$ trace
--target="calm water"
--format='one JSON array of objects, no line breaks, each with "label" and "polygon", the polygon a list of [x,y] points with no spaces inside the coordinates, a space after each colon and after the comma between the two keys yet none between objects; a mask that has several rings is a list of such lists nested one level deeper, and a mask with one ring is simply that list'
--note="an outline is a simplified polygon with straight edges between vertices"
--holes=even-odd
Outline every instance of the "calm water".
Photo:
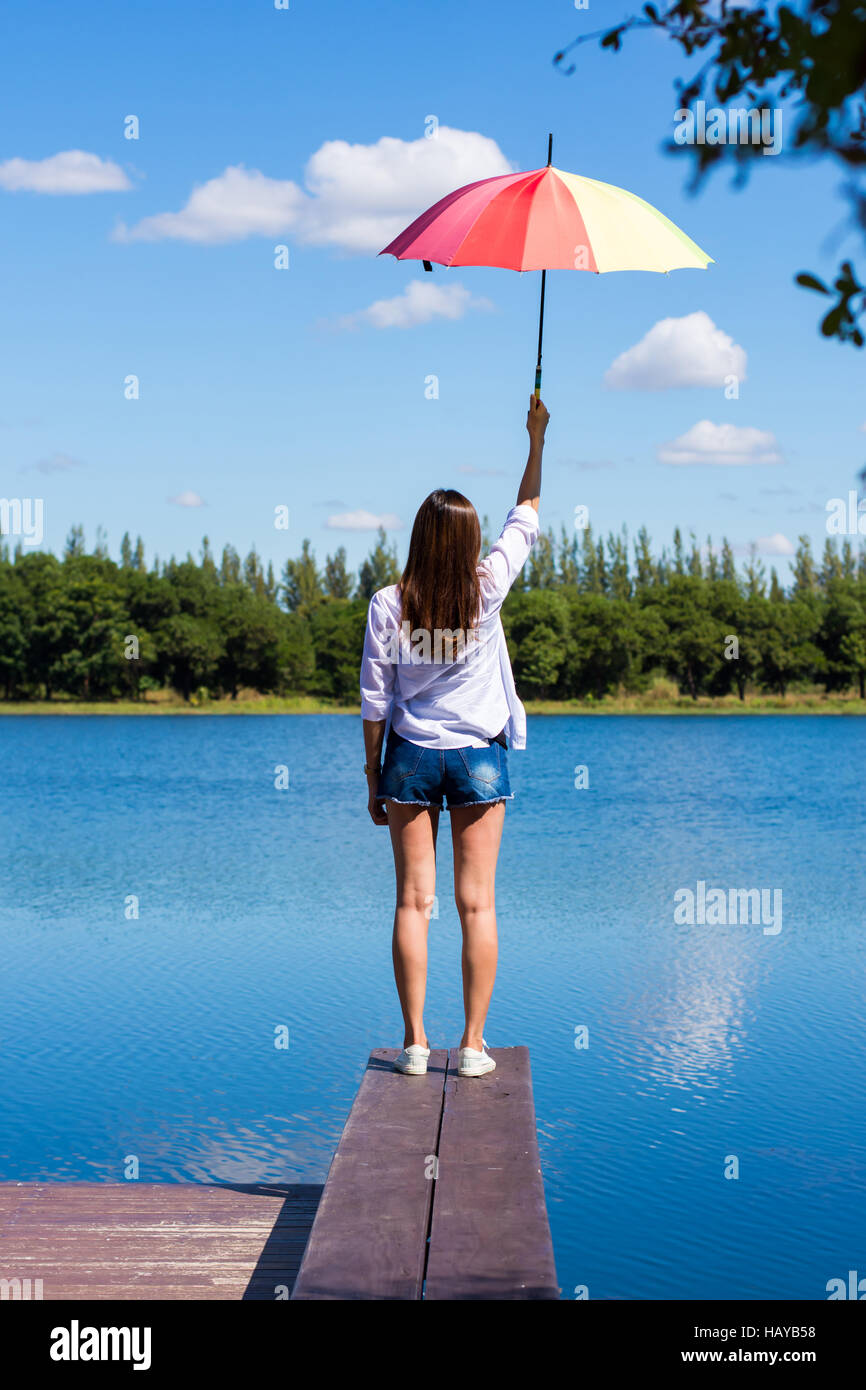
[{"label": "calm water", "polygon": [[[531,1049],[544,1174],[563,1297],[586,1284],[591,1298],[825,1298],[827,1279],[866,1269],[866,1210],[863,783],[866,720],[759,716],[754,718],[551,718],[530,720],[528,750],[510,756],[516,799],[508,809],[498,880],[502,964],[485,1036],[493,1046],[526,1042]],[[0,718],[2,873],[2,1107],[0,1178],[121,1180],[127,1155],[137,1155],[143,1180],[322,1181],[371,1048],[402,1040],[390,965],[392,873],[388,835],[367,821],[359,720],[347,717],[120,717]],[[432,921],[428,1031],[435,1044],[455,1046],[460,1037],[459,925],[451,897],[450,830],[442,817],[438,920]],[[700,880],[711,886],[782,889],[782,931],[768,935],[760,925],[675,925],[673,893]],[[274,789],[274,768],[288,766],[290,788]],[[576,765],[589,768],[589,789],[574,789]],[[739,1159],[739,1179],[725,1180],[727,1156]],[[273,1046],[280,1025],[289,1030],[288,1050]],[[588,1028],[589,1047],[575,1048],[575,1029]],[[130,894],[139,900],[139,918],[127,919]]]}]

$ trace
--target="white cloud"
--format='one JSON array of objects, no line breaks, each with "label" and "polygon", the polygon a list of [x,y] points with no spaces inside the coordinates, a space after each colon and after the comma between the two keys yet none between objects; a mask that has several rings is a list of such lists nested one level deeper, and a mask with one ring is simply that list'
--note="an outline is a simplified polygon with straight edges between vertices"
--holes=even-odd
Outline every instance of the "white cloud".
[{"label": "white cloud", "polygon": [[783,534],[778,532],[769,536],[757,538],[756,544],[760,552],[768,555],[787,556],[795,554],[795,548],[791,541]]},{"label": "white cloud", "polygon": [[127,190],[133,186],[122,168],[111,160],[104,160],[94,154],[79,150],[71,150],[58,153],[41,160],[10,159],[0,163],[0,187],[12,192],[25,191],[57,195],[72,195]]},{"label": "white cloud", "polygon": [[661,463],[676,465],[702,464],[728,466],[740,466],[760,464],[778,464],[784,462],[773,433],[752,427],[739,427],[728,423],[715,424],[707,420],[701,420],[676,439],[659,446],[658,458]]},{"label": "white cloud", "polygon": [[338,530],[359,531],[376,530],[382,526],[386,531],[403,529],[403,521],[394,514],[388,513],[375,515],[365,510],[360,509],[352,512],[347,512],[330,516],[325,523],[326,528]]},{"label": "white cloud", "polygon": [[410,281],[402,293],[389,299],[378,300],[365,309],[342,317],[337,322],[338,327],[353,329],[365,323],[377,328],[405,328],[428,322],[436,318],[455,320],[461,318],[469,308],[490,310],[494,305],[485,298],[474,296],[460,283],[438,285],[430,278]]},{"label": "white cloud", "polygon": [[197,508],[207,505],[200,495],[193,491],[188,490],[167,499],[169,503],[188,508]]},{"label": "white cloud", "polygon": [[355,253],[377,253],[429,205],[462,184],[513,171],[495,141],[478,133],[440,126],[435,137],[406,141],[387,136],[368,146],[339,140],[325,142],[310,158],[304,170],[304,188],[292,180],[275,179],[241,165],[231,166],[205,184],[195,187],[183,209],[148,217],[131,227],[120,224],[114,238],[125,241],[175,239],[214,244],[241,240],[251,236],[291,235],[301,243],[333,246]]},{"label": "white cloud", "polygon": [[407,141],[388,136],[371,145],[350,144],[345,141],[328,141],[310,158],[305,170],[305,182],[312,196],[305,208],[300,230],[302,239],[317,244],[332,244],[354,252],[378,252],[427,207],[456,188],[479,179],[510,173],[513,169],[494,140],[475,132],[439,126],[434,137]]},{"label": "white cloud", "polygon": [[271,179],[257,171],[231,165],[221,175],[194,189],[181,212],[168,212],[145,218],[130,228],[121,223],[113,236],[121,241],[177,239],[203,244],[213,244],[239,241],[251,236],[280,236],[296,221],[304,196],[295,183]]},{"label": "white cloud", "polygon": [[718,327],[705,311],[697,311],[680,318],[666,318],[656,323],[639,342],[616,358],[605,374],[604,383],[608,388],[656,391],[684,387],[719,387],[724,385],[726,376],[735,375],[741,383],[746,379],[746,352]]}]

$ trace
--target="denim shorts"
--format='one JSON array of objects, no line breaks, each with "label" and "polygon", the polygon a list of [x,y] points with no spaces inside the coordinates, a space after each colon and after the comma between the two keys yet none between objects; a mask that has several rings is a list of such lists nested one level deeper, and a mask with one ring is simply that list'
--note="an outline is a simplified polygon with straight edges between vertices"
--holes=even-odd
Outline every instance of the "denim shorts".
[{"label": "denim shorts", "polygon": [[508,800],[513,798],[508,774],[506,749],[496,741],[479,748],[438,749],[422,747],[403,738],[390,730],[377,792],[378,799],[407,804],[441,807],[445,797],[449,808]]}]

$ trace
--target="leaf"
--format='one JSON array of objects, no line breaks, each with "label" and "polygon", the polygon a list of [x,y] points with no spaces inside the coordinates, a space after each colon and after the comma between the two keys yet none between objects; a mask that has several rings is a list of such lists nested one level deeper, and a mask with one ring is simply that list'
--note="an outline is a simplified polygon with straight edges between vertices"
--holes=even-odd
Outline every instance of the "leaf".
[{"label": "leaf", "polygon": [[816,277],[809,273],[801,273],[796,276],[796,283],[803,287],[811,289],[824,294],[828,294],[831,292],[826,285]]},{"label": "leaf", "polygon": [[821,323],[821,331],[823,335],[827,337],[836,336],[839,330],[842,318],[843,310],[842,306],[837,306],[828,313]]}]

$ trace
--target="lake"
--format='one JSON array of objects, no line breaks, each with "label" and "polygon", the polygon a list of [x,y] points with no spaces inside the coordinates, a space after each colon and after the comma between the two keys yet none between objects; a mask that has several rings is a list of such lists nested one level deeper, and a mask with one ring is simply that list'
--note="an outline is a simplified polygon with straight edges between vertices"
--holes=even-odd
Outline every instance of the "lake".
[{"label": "lake", "polygon": [[[825,1299],[827,1280],[866,1270],[866,1058],[864,788],[866,721],[841,717],[551,717],[529,718],[528,749],[508,755],[516,798],[508,807],[496,890],[502,958],[485,1036],[491,1046],[530,1046],[544,1177],[563,1298],[585,1285],[591,1299]],[[360,720],[349,716],[0,717],[2,800],[3,1087],[0,1179],[123,1180],[133,1155],[141,1180],[322,1182],[371,1048],[403,1042],[389,954],[394,879],[388,834],[368,821]],[[462,1028],[459,925],[452,894],[448,816],[441,819],[437,918],[432,919],[427,1029],[434,1046],[457,1046]]]}]

